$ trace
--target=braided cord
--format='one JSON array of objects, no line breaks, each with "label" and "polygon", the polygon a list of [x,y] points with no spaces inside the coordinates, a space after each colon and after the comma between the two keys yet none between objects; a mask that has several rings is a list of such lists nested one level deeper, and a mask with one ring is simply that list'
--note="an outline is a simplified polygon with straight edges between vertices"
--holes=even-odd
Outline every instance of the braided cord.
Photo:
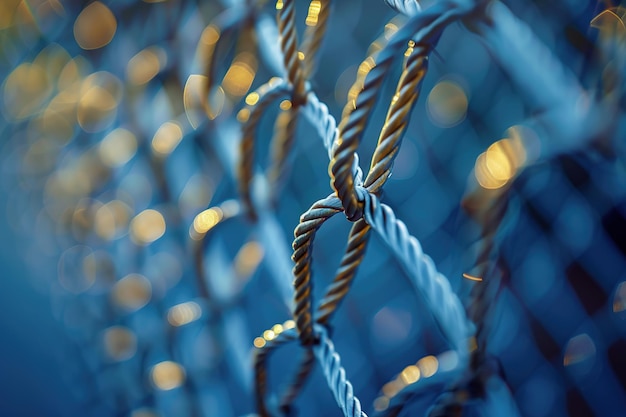
[{"label": "braided cord", "polygon": [[[345,297],[348,293],[359,266],[363,259],[369,237],[370,226],[362,219],[352,225],[348,241],[346,252],[342,258],[341,262],[334,279],[327,289],[326,294],[318,307],[315,322],[321,325],[327,325]],[[296,375],[290,387],[288,392],[283,400],[282,404],[288,404],[294,400],[308,378],[313,368],[312,357],[307,355],[300,364]],[[307,350],[310,356],[312,354],[310,350]]]},{"label": "braided cord", "polygon": [[295,26],[295,2],[292,0],[279,0],[277,3],[277,23],[279,34],[280,44],[283,54],[284,65],[287,72],[287,78],[293,87],[293,95],[294,101],[304,100],[305,96],[305,85],[297,49],[297,36]]},{"label": "braided cord", "polygon": [[408,16],[413,16],[421,10],[421,6],[417,0],[384,0],[385,3],[395,11]]},{"label": "braided cord", "polygon": [[299,336],[303,345],[308,346],[314,343],[313,332],[312,310],[311,255],[311,246],[316,232],[325,221],[342,210],[341,203],[337,198],[332,195],[313,204],[310,209],[301,216],[300,221],[294,232],[293,252],[292,259],[295,264],[293,270],[294,276],[295,304],[294,315]]},{"label": "braided cord", "polygon": [[346,251],[342,259],[334,279],[328,288],[326,294],[319,305],[316,320],[317,323],[324,325],[329,323],[332,316],[348,293],[357,270],[363,259],[369,238],[370,226],[366,223],[364,219],[361,219],[354,223],[350,231]]},{"label": "braided cord", "polygon": [[288,167],[288,162],[294,142],[299,112],[299,108],[306,104],[308,97],[305,90],[305,79],[311,75],[316,61],[316,57],[326,30],[329,14],[329,4],[320,4],[320,10],[316,26],[309,26],[305,32],[303,60],[297,50],[297,38],[295,28],[295,9],[293,0],[283,1],[282,7],[278,9],[277,19],[285,67],[287,71],[289,81],[292,85],[291,107],[287,113],[289,117],[286,122],[278,124],[272,139],[272,159],[268,173],[271,193],[270,199],[275,202],[282,187],[281,179],[285,178]]},{"label": "braided cord", "polygon": [[[339,135],[338,144],[329,165],[329,172],[331,176],[331,185],[341,200],[347,217],[351,222],[361,217],[362,209],[355,187],[355,180],[351,173],[355,162],[355,153],[358,147],[372,110],[378,98],[381,86],[391,64],[399,49],[405,46],[411,38],[419,45],[429,39],[454,20],[468,11],[455,2],[442,2],[434,5],[410,18],[408,22],[392,36],[388,44],[382,49],[366,59],[361,65],[374,65],[366,76],[362,89],[354,100],[347,102],[343,112],[344,116],[339,126]],[[358,83],[362,81],[358,79],[353,87],[358,88]]]},{"label": "braided cord", "polygon": [[354,396],[352,384],[347,379],[338,354],[335,350],[333,342],[329,339],[325,329],[321,326],[316,326],[316,330],[320,337],[320,342],[313,347],[313,350],[320,363],[327,382],[335,398],[345,417],[368,417],[361,409],[360,401]]},{"label": "braided cord", "polygon": [[408,123],[410,115],[419,93],[419,87],[427,70],[427,60],[423,51],[419,53],[411,53],[398,83],[397,89],[388,111],[371,163],[369,172],[363,185],[372,193],[377,193],[382,187],[390,175],[393,162],[399,150],[404,132]]},{"label": "braided cord", "polygon": [[440,329],[447,340],[459,356],[459,363],[466,363],[468,352],[468,339],[473,331],[472,326],[467,320],[463,306],[459,299],[452,289],[447,278],[437,271],[433,261],[428,255],[424,254],[418,240],[410,235],[404,223],[397,219],[392,209],[386,205],[379,202],[375,196],[368,194],[364,215],[366,220],[391,250],[409,277],[411,282],[418,293],[422,294]]},{"label": "braided cord", "polygon": [[[293,247],[295,303],[294,316],[300,341],[305,346],[311,346],[323,365],[326,378],[344,415],[362,415],[359,402],[353,396],[352,387],[345,379],[345,375],[331,341],[325,338],[325,330],[317,331],[318,325],[314,328],[312,311],[311,252],[313,240],[316,232],[326,220],[344,209],[339,199],[332,195],[317,202],[303,215],[294,233],[295,237]],[[421,49],[418,54],[412,54],[412,44],[404,70],[398,84],[397,93],[388,111],[387,119],[379,139],[379,145],[374,156],[367,182],[374,191],[378,191],[388,177],[394,159],[397,154],[410,112],[417,98],[417,89],[425,73],[426,67],[425,51]],[[353,226],[345,253],[337,273],[318,309],[319,315],[316,322],[324,324],[328,322],[348,291],[358,266],[362,261],[370,229],[367,218],[360,218]],[[330,121],[319,130],[330,155],[336,156],[341,145],[332,117],[322,117]],[[291,389],[281,403],[284,407],[292,401],[312,369],[312,362],[309,356],[305,356],[304,363],[300,368]],[[379,89],[384,73],[390,65],[393,55],[390,51],[387,60],[373,68],[380,70],[380,76],[365,79],[364,90],[375,91]],[[327,116],[327,107],[318,105],[315,95],[309,95],[313,100],[312,104],[306,106],[308,114]],[[352,180],[360,178],[357,155],[353,151],[351,161],[347,170]],[[460,352],[459,357],[464,360],[467,355],[462,351],[461,343],[450,342]],[[425,23],[446,22],[446,18],[434,16]],[[449,336],[440,315],[434,314],[444,333]],[[425,292],[428,300],[434,291],[429,287]],[[262,391],[256,400],[262,402],[266,392]],[[363,101],[364,94],[359,94],[354,102]],[[369,101],[370,110],[376,99],[372,95]],[[396,36],[395,40],[396,50],[402,43]],[[285,56],[285,64],[288,69],[289,62]],[[322,340],[316,340],[316,336],[322,335]],[[264,404],[258,409],[265,410]],[[324,345],[323,351],[317,348]],[[361,188],[362,195],[367,192]],[[444,313],[445,320],[450,317]]]}]

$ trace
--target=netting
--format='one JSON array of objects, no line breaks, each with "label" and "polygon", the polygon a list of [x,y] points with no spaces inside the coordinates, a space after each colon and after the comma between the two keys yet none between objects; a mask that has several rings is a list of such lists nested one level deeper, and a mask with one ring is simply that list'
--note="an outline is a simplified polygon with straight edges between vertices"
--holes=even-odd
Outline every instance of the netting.
[{"label": "netting", "polygon": [[391,1],[155,1],[66,2],[43,0],[36,2],[9,1],[0,5],[1,62],[3,71],[2,158],[4,190],[9,196],[7,218],[18,233],[30,237],[19,242],[33,271],[33,284],[50,296],[52,310],[75,347],[62,359],[73,394],[87,416],[127,416],[398,416],[622,416],[626,411],[626,309],[624,125],[624,9],[615,3],[570,0],[525,2],[473,0]]}]

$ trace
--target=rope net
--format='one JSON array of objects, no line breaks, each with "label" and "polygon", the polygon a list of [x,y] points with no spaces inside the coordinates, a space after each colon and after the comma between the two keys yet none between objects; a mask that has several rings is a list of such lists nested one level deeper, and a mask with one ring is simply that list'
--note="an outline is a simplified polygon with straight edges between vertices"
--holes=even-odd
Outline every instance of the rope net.
[{"label": "rope net", "polygon": [[626,412],[626,262],[623,128],[625,56],[624,8],[613,2],[458,0],[353,1],[98,1],[83,5],[44,0],[37,3],[10,1],[0,7],[1,64],[3,69],[2,158],[8,218],[33,274],[32,284],[50,296],[52,312],[63,325],[70,341],[64,378],[85,414],[97,416],[399,416],[619,416]]}]

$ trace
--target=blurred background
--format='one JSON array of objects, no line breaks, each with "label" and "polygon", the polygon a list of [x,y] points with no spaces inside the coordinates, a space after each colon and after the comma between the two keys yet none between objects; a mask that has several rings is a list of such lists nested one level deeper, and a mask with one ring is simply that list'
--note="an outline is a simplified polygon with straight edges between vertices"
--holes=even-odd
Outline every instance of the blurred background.
[{"label": "blurred background", "polygon": [[[246,107],[260,98],[253,92],[273,77],[284,75],[278,48],[274,2],[252,6],[241,0],[0,0],[0,266],[0,416],[240,416],[255,412],[252,379],[252,351],[275,337],[266,330],[291,318],[291,240],[300,215],[313,203],[329,194],[328,158],[313,124],[301,118],[278,206],[255,225],[237,213],[236,161]],[[480,36],[458,22],[445,29],[429,60],[429,69],[383,197],[467,304],[475,281],[473,275],[486,234],[495,241],[489,274],[502,285],[493,304],[487,351],[497,362],[521,416],[622,416],[626,411],[626,177],[624,169],[624,10],[618,2],[587,0],[513,1],[503,2],[533,34],[501,28]],[[350,294],[333,320],[333,340],[365,411],[383,413],[401,388],[414,382],[401,372],[416,363],[423,375],[431,358],[449,349],[431,316],[382,240],[373,236]],[[378,48],[406,21],[381,0],[334,2],[311,88],[338,121],[368,51]],[[319,301],[343,254],[350,225],[341,214],[320,228],[313,248],[314,299]],[[362,167],[367,167],[402,69],[400,55],[392,66],[359,150]],[[301,416],[341,415],[318,368],[293,406]],[[293,105],[284,96],[263,113],[256,137],[256,178],[266,169],[275,119]],[[275,354],[269,364],[270,404],[288,383],[300,351],[294,343]],[[402,415],[422,415],[446,387],[441,383],[418,396],[409,397]],[[297,1],[297,33],[316,25],[320,2]],[[213,82],[206,109],[201,102],[209,75]],[[481,415],[480,407],[468,406],[468,415]],[[205,68],[209,57],[216,64],[210,75]]]}]

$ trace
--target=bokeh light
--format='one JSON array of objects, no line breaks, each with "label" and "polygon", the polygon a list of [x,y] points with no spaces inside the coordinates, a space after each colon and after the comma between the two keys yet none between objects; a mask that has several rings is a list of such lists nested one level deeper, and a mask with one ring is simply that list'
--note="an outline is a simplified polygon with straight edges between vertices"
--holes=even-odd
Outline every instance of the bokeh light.
[{"label": "bokeh light", "polygon": [[84,8],[77,18],[74,24],[74,35],[79,46],[86,50],[91,50],[101,48],[110,43],[116,33],[117,27],[117,22],[115,16],[107,6],[99,1],[95,1]]},{"label": "bokeh light", "polygon": [[183,367],[177,363],[170,361],[163,361],[154,366],[151,372],[151,378],[154,385],[161,390],[171,390],[177,388],[182,385],[185,379],[185,372]]},{"label": "bokeh light", "polygon": [[457,83],[453,81],[445,80],[435,85],[430,92],[427,99],[427,109],[432,122],[441,127],[451,127],[460,123],[465,119],[468,107],[468,98],[463,88]]},{"label": "bokeh light", "polygon": [[148,303],[152,295],[152,287],[150,281],[142,275],[138,274],[129,274],[117,282],[113,288],[112,295],[114,303],[121,308],[128,311],[134,311],[140,309]]},{"label": "bokeh light", "polygon": [[137,347],[137,339],[134,333],[128,328],[121,326],[114,326],[105,330],[103,335],[104,347],[105,351],[109,358],[116,361],[120,361],[129,359],[135,354]]},{"label": "bokeh light", "polygon": [[130,231],[131,237],[135,243],[142,244],[150,244],[163,236],[166,230],[166,225],[164,217],[159,211],[152,209],[146,209],[133,218],[130,223]]}]

